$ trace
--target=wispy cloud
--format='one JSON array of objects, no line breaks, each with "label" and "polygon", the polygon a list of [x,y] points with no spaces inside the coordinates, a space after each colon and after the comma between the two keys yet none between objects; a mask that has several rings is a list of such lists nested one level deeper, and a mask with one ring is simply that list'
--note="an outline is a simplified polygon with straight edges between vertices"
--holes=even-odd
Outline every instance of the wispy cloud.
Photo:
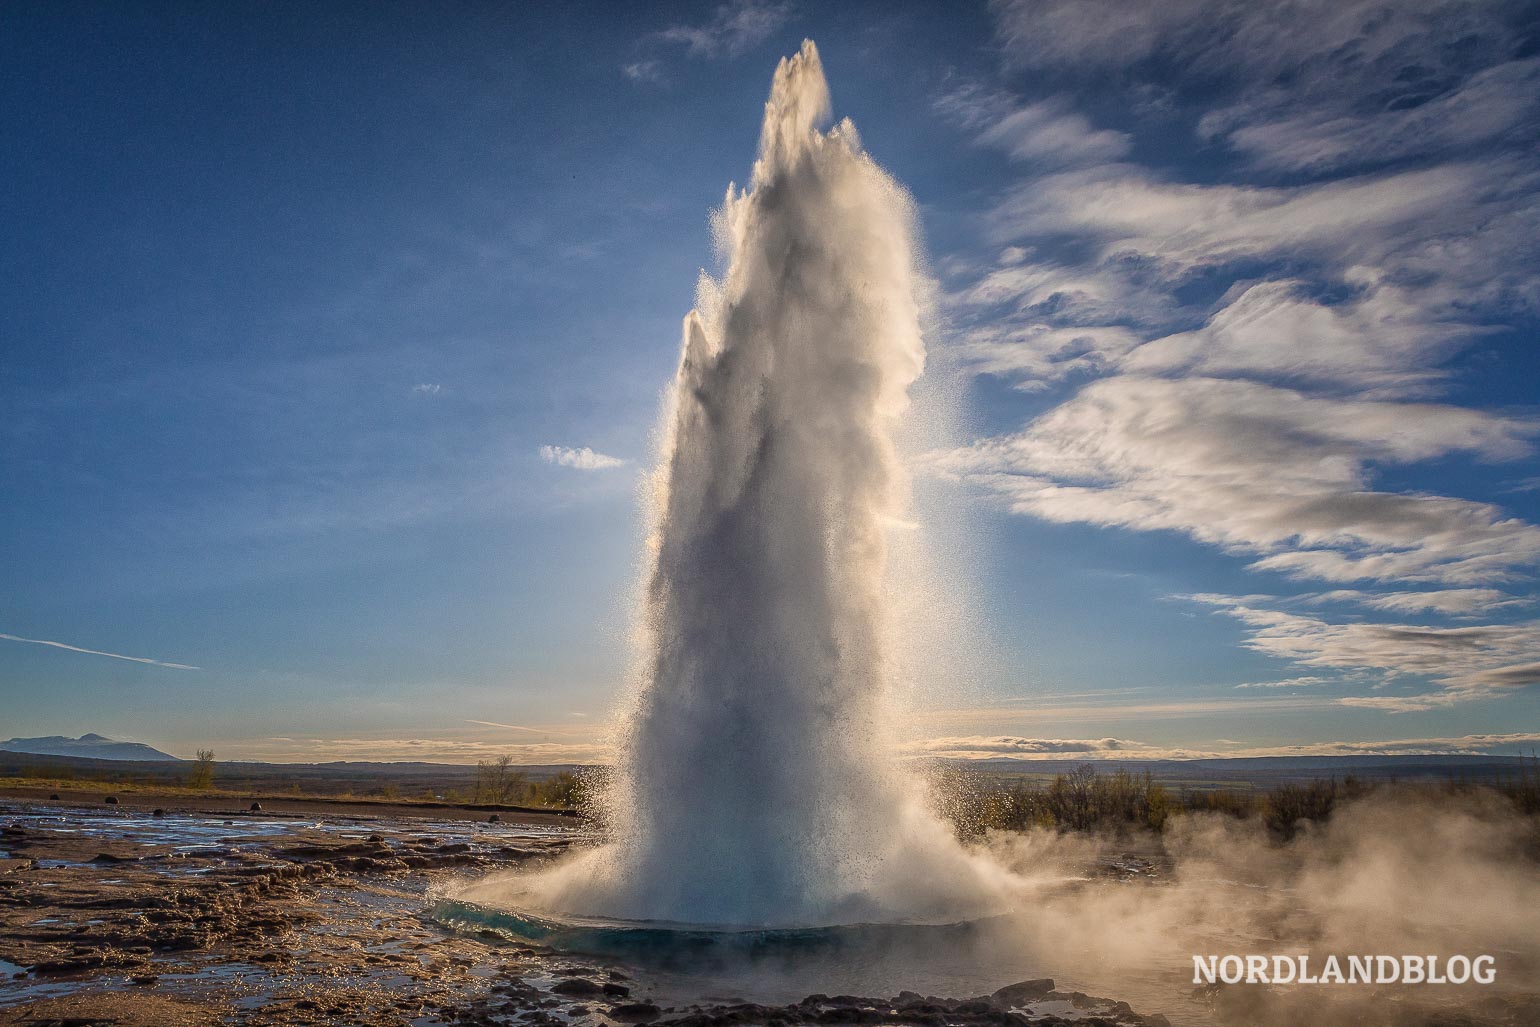
[{"label": "wispy cloud", "polygon": [[1095,382],[1015,435],[992,439],[936,457],[934,466],[998,494],[1013,511],[1053,521],[1182,532],[1200,541],[1259,556],[1253,566],[1302,578],[1428,581],[1456,584],[1501,580],[1540,561],[1540,528],[1508,517],[1489,504],[1437,496],[1372,490],[1371,465],[1408,464],[1458,452],[1494,460],[1524,456],[1539,424],[1452,406],[1317,397],[1256,382],[1200,377],[1176,379],[1121,375]]},{"label": "wispy cloud", "polygon": [[443,388],[442,384],[438,383],[420,383],[413,386],[411,391],[415,394],[422,395],[436,395],[442,392]]},{"label": "wispy cloud", "polygon": [[534,734],[547,735],[569,735],[570,732],[541,727],[517,725],[474,719],[465,719],[465,723]]},{"label": "wispy cloud", "polygon": [[666,42],[683,45],[690,55],[710,58],[738,56],[767,39],[789,19],[791,11],[790,3],[765,2],[761,0],[731,0],[716,9],[710,21],[696,25],[676,25],[657,32],[657,37]]},{"label": "wispy cloud", "polygon": [[[999,256],[953,262],[947,297],[967,365],[1040,397],[1022,428],[932,457],[931,465],[1024,517],[1144,532],[1176,532],[1244,559],[1252,571],[1351,586],[1309,597],[1230,599],[1223,612],[1246,623],[1250,647],[1298,664],[1423,688],[1422,695],[1343,695],[1331,701],[1389,711],[1432,709],[1529,685],[1525,658],[1540,640],[1534,623],[1443,623],[1511,618],[1540,569],[1540,527],[1489,501],[1427,486],[1441,460],[1472,464],[1532,460],[1540,423],[1531,413],[1473,407],[1470,389],[1448,402],[1460,355],[1540,311],[1540,160],[1528,142],[1540,126],[1540,59],[1528,54],[1524,19],[1501,6],[1434,0],[1408,7],[1393,0],[1302,0],[1281,5],[1199,0],[1140,5],[1113,0],[1000,0],[992,7],[1008,76],[1027,96],[978,84],[953,85],[935,103],[976,144],[1016,158],[1017,179],[998,192],[979,226]],[[1186,175],[1162,155],[1183,132],[1206,156],[1202,172]],[[1098,112],[1138,111],[1119,131],[1068,99],[1093,96]],[[1320,616],[1301,616],[1298,602],[1318,605]]]},{"label": "wispy cloud", "polygon": [[203,669],[196,666],[144,657],[139,657],[85,648],[56,641],[26,638],[0,632],[0,639],[46,646],[83,654],[102,656],[115,659],[182,670],[198,670]]},{"label": "wispy cloud", "polygon": [[638,59],[622,64],[621,73],[636,84],[663,85],[669,80],[661,52],[681,48],[688,57],[716,60],[740,56],[766,40],[790,20],[792,4],[770,0],[730,0],[715,9],[710,19],[704,22],[675,24],[645,36],[637,42]]},{"label": "wispy cloud", "polygon": [[1540,685],[1540,664],[1533,663],[1533,655],[1540,650],[1540,621],[1443,627],[1409,623],[1333,622],[1276,608],[1267,597],[1199,594],[1182,598],[1212,606],[1248,626],[1248,648],[1304,666],[1360,671],[1381,671],[1391,677],[1432,680],[1441,690],[1410,695],[1350,696],[1337,699],[1337,704],[1397,712],[1419,711],[1492,697],[1508,690]]},{"label": "wispy cloud", "polygon": [[1298,756],[1521,755],[1540,742],[1539,732],[1369,741],[1332,741],[1296,745],[1253,747],[1229,747],[1219,750],[1163,746],[1120,738],[1076,739],[1052,739],[1006,736],[964,736],[931,738],[909,745],[905,751],[910,755],[972,760],[1009,758],[1027,761],[1071,758],[1135,760],[1172,760]]},{"label": "wispy cloud", "polygon": [[1317,676],[1298,676],[1277,681],[1244,683],[1233,686],[1238,690],[1275,689],[1290,688],[1308,688],[1325,686],[1337,683],[1336,679]]},{"label": "wispy cloud", "polygon": [[1374,610],[1407,613],[1433,613],[1456,617],[1474,616],[1506,608],[1534,605],[1535,600],[1516,596],[1492,588],[1461,588],[1428,591],[1372,592],[1350,589],[1339,589],[1303,597],[1306,602],[1313,604],[1340,602],[1355,603]]},{"label": "wispy cloud", "polygon": [[938,111],[974,133],[978,144],[1001,150],[1017,161],[1031,161],[1042,167],[1059,167],[1108,162],[1126,155],[1131,139],[1124,133],[1094,127],[1086,117],[1069,109],[1067,102],[1056,98],[1026,104],[1002,93],[991,91],[975,83],[966,83],[939,97],[934,104]]},{"label": "wispy cloud", "polygon": [[574,448],[552,445],[542,445],[539,450],[542,460],[550,464],[587,471],[601,470],[619,467],[625,464],[625,460],[599,453],[587,447]]},{"label": "wispy cloud", "polygon": [[621,71],[624,76],[634,82],[658,84],[665,81],[662,63],[655,59],[645,59],[622,65]]}]

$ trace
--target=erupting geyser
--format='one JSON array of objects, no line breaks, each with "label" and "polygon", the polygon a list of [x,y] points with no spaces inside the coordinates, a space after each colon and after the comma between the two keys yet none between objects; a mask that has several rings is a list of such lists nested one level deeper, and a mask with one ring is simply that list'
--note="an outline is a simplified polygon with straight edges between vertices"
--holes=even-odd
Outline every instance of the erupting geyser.
[{"label": "erupting geyser", "polygon": [[923,788],[897,765],[890,732],[893,674],[885,593],[886,533],[899,519],[906,491],[890,434],[924,365],[911,204],[904,191],[865,154],[848,120],[824,132],[830,101],[816,48],[807,42],[776,70],[750,186],[729,191],[715,228],[729,264],[722,282],[701,277],[696,309],[688,315],[654,488],[655,507],[641,625],[643,658],[607,806],[613,840],[540,876],[470,894],[570,913],[697,924],[789,926],[956,917],[978,914],[988,902],[991,867],[965,853],[922,804]]}]

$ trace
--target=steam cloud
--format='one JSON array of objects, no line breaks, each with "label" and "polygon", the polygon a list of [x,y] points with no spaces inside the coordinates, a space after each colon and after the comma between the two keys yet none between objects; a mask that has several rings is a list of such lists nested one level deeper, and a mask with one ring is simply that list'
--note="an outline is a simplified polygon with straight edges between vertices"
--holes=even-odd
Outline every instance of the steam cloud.
[{"label": "steam cloud", "polygon": [[1492,792],[1438,798],[1423,791],[1391,789],[1341,806],[1324,825],[1309,825],[1288,844],[1277,844],[1259,820],[1242,821],[1215,814],[1180,817],[1169,826],[1155,859],[1168,867],[1154,877],[1119,881],[1085,875],[1129,850],[1128,841],[1045,831],[992,835],[986,844],[993,857],[1016,874],[1016,904],[1026,915],[994,921],[972,955],[983,964],[1029,966],[1087,989],[1107,988],[1144,1010],[1196,1014],[1201,1005],[1190,998],[1193,954],[1253,953],[1308,954],[1317,971],[1328,954],[1347,955],[1495,956],[1497,987],[1411,987],[1397,1003],[1386,1003],[1384,989],[1324,986],[1289,989],[1243,986],[1226,990],[1204,1019],[1262,1027],[1301,1023],[1419,1024],[1439,1006],[1471,1005],[1531,985],[1540,966],[1540,929],[1532,913],[1540,899],[1540,866],[1533,857],[1540,839],[1535,823]]}]

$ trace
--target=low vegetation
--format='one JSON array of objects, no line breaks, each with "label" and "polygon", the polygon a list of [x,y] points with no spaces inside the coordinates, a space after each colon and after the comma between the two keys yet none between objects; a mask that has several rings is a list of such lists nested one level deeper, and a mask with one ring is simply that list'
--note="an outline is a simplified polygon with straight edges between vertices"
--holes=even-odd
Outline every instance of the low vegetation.
[{"label": "low vegetation", "polygon": [[1239,818],[1259,817],[1280,838],[1291,838],[1304,824],[1324,822],[1337,805],[1383,788],[1414,788],[1449,798],[1495,792],[1506,798],[1520,814],[1540,815],[1540,759],[1521,759],[1513,776],[1482,784],[1456,780],[1407,784],[1393,781],[1369,783],[1352,776],[1280,783],[1266,788],[1239,786],[1171,788],[1149,774],[1120,769],[1107,773],[1088,762],[1046,781],[1026,776],[990,776],[959,769],[937,771],[933,780],[944,810],[963,837],[976,837],[992,830],[1019,831],[1040,828],[1074,831],[1162,832],[1175,817],[1193,813],[1216,813]]},{"label": "low vegetation", "polygon": [[496,759],[479,761],[473,801],[477,803],[565,809],[576,809],[582,807],[586,785],[581,775],[570,771],[562,771],[540,780],[532,779],[528,774],[512,765],[512,756],[504,755]]},{"label": "low vegetation", "polygon": [[200,749],[197,753],[196,759],[188,775],[187,786],[195,790],[206,790],[212,787],[214,778],[215,764],[215,754],[212,750]]},{"label": "low vegetation", "polygon": [[199,750],[197,760],[158,765],[129,762],[120,767],[98,761],[80,763],[63,757],[0,770],[0,788],[59,791],[101,790],[165,796],[194,795],[224,798],[259,799],[271,796],[320,800],[523,808],[562,811],[582,809],[594,772],[517,767],[509,755],[471,767],[433,767],[421,775],[440,778],[426,783],[408,776],[399,781],[366,771],[339,770],[335,776],[318,775],[314,766],[294,768],[302,772],[291,776],[283,765],[217,764],[213,750]]}]

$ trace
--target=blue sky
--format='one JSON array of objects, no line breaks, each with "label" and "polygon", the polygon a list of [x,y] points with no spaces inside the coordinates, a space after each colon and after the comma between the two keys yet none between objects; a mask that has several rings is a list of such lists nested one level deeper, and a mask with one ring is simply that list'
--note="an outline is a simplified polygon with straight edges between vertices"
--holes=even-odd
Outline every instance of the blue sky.
[{"label": "blue sky", "polygon": [[11,8],[0,36],[0,281],[0,736],[98,731],[183,753],[210,744],[225,757],[470,759],[505,750],[532,761],[602,758],[601,732],[626,671],[625,620],[638,557],[638,483],[698,270],[713,261],[708,212],[749,168],[771,69],[806,36],[819,43],[837,110],[917,200],[937,290],[931,378],[957,399],[954,426],[912,454],[916,477],[950,522],[934,526],[946,564],[967,569],[943,590],[977,611],[955,661],[970,674],[935,693],[911,721],[912,751],[978,755],[1527,750],[1540,742],[1540,547],[1539,160],[1540,40],[1533,5],[1436,2],[1046,2],[981,5],[810,4],[90,6]]}]

